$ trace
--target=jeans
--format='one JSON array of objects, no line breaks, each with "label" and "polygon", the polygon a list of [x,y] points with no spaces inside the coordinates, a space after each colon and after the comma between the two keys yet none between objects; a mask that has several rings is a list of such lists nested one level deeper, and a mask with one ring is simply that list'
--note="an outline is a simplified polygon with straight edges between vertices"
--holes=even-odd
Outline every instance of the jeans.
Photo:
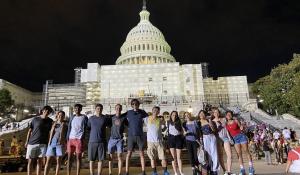
[{"label": "jeans", "polygon": [[263,151],[265,155],[265,162],[269,164],[271,164],[272,163],[271,158],[271,156],[270,151]]}]

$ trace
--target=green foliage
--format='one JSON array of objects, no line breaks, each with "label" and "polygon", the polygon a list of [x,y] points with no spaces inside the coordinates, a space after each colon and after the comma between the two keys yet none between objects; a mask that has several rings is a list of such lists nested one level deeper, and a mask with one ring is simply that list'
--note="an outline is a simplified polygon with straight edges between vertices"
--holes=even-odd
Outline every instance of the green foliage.
[{"label": "green foliage", "polygon": [[0,114],[2,114],[2,115],[6,113],[7,113],[14,103],[14,101],[12,99],[10,92],[6,89],[1,89],[0,92]]},{"label": "green foliage", "polygon": [[296,56],[289,64],[283,64],[279,65],[273,69],[272,68],[271,74],[261,78],[254,83],[253,88],[253,92],[259,95],[259,98],[263,100],[262,104],[263,104],[264,109],[269,109],[273,110],[277,109],[280,114],[285,113],[290,113],[299,117],[300,117],[300,57]]}]

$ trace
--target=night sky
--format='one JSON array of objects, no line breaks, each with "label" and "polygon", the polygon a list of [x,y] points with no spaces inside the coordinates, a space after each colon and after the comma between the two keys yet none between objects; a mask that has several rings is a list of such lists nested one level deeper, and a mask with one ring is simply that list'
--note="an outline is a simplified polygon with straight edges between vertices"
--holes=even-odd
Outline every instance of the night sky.
[{"label": "night sky", "polygon": [[[86,68],[87,62],[98,62],[103,65],[113,65],[120,54],[119,50],[127,34],[139,21],[138,15],[142,7],[142,0],[0,0],[0,78],[7,80],[34,91],[42,91],[42,84],[48,79],[52,79],[56,83],[72,83],[74,78],[74,68],[79,67]],[[206,62],[210,62],[210,74],[215,77],[233,75],[248,75],[248,82],[253,82],[257,79],[269,73],[272,68],[281,63],[286,63],[290,61],[293,53],[300,52],[300,0],[154,0],[148,0],[147,9],[151,13],[150,21],[161,30],[172,49],[171,54],[182,64]]]}]

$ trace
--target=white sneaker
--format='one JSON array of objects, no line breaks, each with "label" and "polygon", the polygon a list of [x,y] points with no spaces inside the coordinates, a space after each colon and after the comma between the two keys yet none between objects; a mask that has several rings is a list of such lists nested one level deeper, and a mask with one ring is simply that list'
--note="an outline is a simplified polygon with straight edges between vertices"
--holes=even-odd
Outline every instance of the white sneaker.
[{"label": "white sneaker", "polygon": [[178,175],[175,171],[175,174],[173,175]]}]

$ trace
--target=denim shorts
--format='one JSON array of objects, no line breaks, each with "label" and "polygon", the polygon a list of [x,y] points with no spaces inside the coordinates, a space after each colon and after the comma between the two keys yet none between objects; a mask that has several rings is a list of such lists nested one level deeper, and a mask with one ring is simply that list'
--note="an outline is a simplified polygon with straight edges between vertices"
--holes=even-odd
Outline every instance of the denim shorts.
[{"label": "denim shorts", "polygon": [[108,144],[108,153],[111,154],[115,152],[116,151],[118,153],[123,153],[124,143],[123,139],[116,139],[110,138]]},{"label": "denim shorts", "polygon": [[248,139],[246,135],[241,133],[233,137],[235,145],[236,144],[247,144],[248,143]]},{"label": "denim shorts", "polygon": [[221,138],[221,139],[224,143],[229,142],[229,138],[225,137]]},{"label": "denim shorts", "polygon": [[53,145],[48,145],[48,146],[46,154],[47,157],[53,157],[51,156],[59,157],[63,155],[63,150],[62,145],[55,145],[57,146]]}]

